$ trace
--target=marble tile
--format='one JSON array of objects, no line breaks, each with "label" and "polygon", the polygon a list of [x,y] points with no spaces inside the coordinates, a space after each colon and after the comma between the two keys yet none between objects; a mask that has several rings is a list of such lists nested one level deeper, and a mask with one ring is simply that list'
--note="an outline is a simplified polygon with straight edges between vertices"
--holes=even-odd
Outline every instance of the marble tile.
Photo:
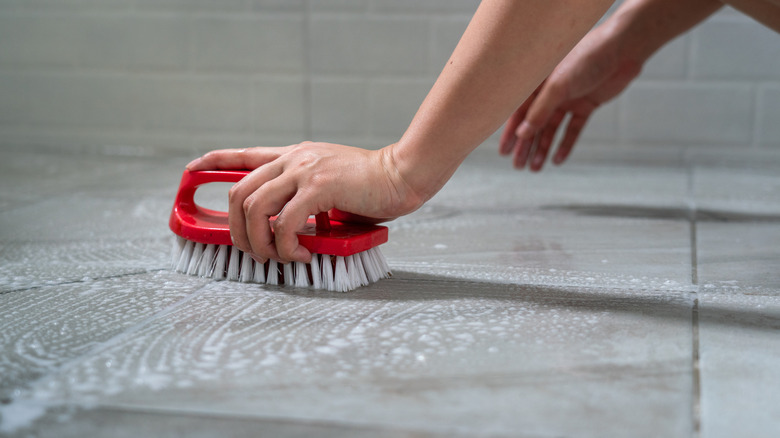
[{"label": "marble tile", "polygon": [[[53,413],[40,420],[35,433],[37,437],[78,438],[89,436],[111,436],[117,438],[134,438],[140,436],[165,436],[186,434],[189,438],[210,438],[221,435],[236,436],[266,436],[282,438],[307,437],[330,438],[349,438],[370,436],[380,438],[421,438],[441,436],[437,434],[395,429],[384,429],[326,422],[309,422],[281,419],[250,418],[235,416],[219,416],[163,410],[140,410],[102,407],[97,409],[79,410],[73,412]],[[9,435],[14,438],[26,436],[22,430]],[[464,435],[452,433],[447,436],[459,437]],[[67,422],[60,421],[64,415],[69,418]]]},{"label": "marble tile", "polygon": [[110,345],[71,364],[42,383],[31,399],[40,403],[64,402],[138,411],[169,411],[177,413],[341,424],[349,426],[444,434],[451,432],[514,436],[519,429],[531,436],[567,435],[600,436],[653,430],[667,436],[684,436],[690,428],[691,382],[691,308],[687,295],[601,289],[536,287],[464,281],[401,273],[392,279],[347,295],[215,281],[199,291],[197,296],[115,340]]},{"label": "marble tile", "polygon": [[[777,156],[757,150],[742,154],[586,150],[562,168],[550,168],[539,174],[516,171],[492,150],[478,150],[425,208],[390,224],[390,241],[382,248],[395,272],[392,278],[346,294],[205,280],[166,271],[171,239],[167,218],[186,157],[68,154],[18,148],[0,151],[0,434],[15,436],[164,435],[212,436],[262,432],[274,436],[689,436],[700,423],[702,436],[769,435],[777,428],[774,345],[777,322],[779,222]],[[199,203],[221,203],[225,186],[199,192]],[[699,298],[697,339],[692,299]],[[698,340],[701,375],[693,373]],[[696,208],[696,227],[688,221],[691,207]],[[690,249],[695,228],[696,266]]]},{"label": "marble tile", "polygon": [[[679,211],[686,206],[687,177],[685,169],[677,165],[679,153],[671,155],[662,153],[647,155],[640,152],[628,154],[622,157],[613,150],[583,151],[582,158],[568,162],[561,167],[551,166],[538,173],[513,169],[509,160],[499,156],[495,150],[481,148],[468,158],[444,188],[431,200],[429,205],[439,205],[485,212],[527,209],[567,210],[604,210],[607,215],[610,209],[635,210],[629,217],[666,218],[688,217]],[[662,160],[663,166],[658,166],[658,160]]]},{"label": "marble tile", "polygon": [[696,220],[703,221],[728,222],[771,222],[780,223],[780,175],[777,170],[780,166],[780,158],[773,162],[774,157],[770,155],[766,162],[724,161],[711,163],[704,165],[695,165],[692,171],[693,194],[698,211]]},{"label": "marble tile", "polygon": [[780,296],[747,295],[728,291],[713,291],[701,295],[699,303],[701,390],[701,436],[714,438],[739,436],[762,437],[775,437],[780,429],[780,359],[777,353],[780,349]]},{"label": "marble tile", "polygon": [[697,225],[697,258],[699,283],[706,288],[717,288],[724,291],[747,292],[768,295],[776,295],[780,294],[780,241],[780,223],[754,223],[701,223]]},{"label": "marble tile", "polygon": [[0,293],[71,283],[164,270],[169,268],[172,243],[172,236],[154,239],[114,240],[75,240],[64,242],[22,242],[0,243]]},{"label": "marble tile", "polygon": [[692,167],[693,200],[696,210],[697,258],[699,283],[706,288],[716,288],[722,291],[737,291],[764,294],[777,294],[780,287],[780,251],[780,175],[777,171],[780,167],[780,154],[770,151],[757,151],[747,154],[739,152],[714,154],[699,153],[691,156]]},{"label": "marble tile", "polygon": [[443,190],[419,211],[390,223],[390,238],[383,250],[394,267],[417,272],[494,281],[583,286],[655,287],[665,289],[683,289],[691,284],[690,227],[685,199],[686,177],[682,168],[638,168],[589,164],[574,165],[564,171],[535,174],[513,170],[509,164],[489,151],[481,152],[468,160]]},{"label": "marble tile", "polygon": [[655,288],[669,290],[685,290],[691,284],[690,227],[686,220],[657,220],[615,216],[643,214],[643,210],[630,207],[598,207],[593,205],[588,207],[547,211],[506,209],[498,212],[466,212],[433,206],[390,225],[390,240],[382,249],[394,268],[429,274],[487,281],[527,284],[569,285],[591,287],[604,286],[628,288]]},{"label": "marble tile", "polygon": [[44,287],[31,287],[27,289],[0,293],[0,306],[2,313],[0,320],[0,343],[4,351],[0,358],[0,396],[6,401],[38,379],[59,368],[70,360],[87,354],[119,334],[127,332],[132,326],[182,300],[204,284],[205,280],[190,277],[171,283],[170,278],[180,276],[165,272],[151,274],[119,275],[104,279],[88,279]]}]

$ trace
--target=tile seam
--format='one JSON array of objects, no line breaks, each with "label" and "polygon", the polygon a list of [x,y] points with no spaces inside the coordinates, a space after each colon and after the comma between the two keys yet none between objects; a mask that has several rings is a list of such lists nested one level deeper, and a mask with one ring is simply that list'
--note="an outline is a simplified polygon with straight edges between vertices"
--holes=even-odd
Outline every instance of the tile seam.
[{"label": "tile seam", "polygon": [[694,288],[692,292],[691,326],[692,346],[692,386],[691,390],[692,400],[691,406],[692,426],[692,438],[701,438],[701,388],[700,355],[699,299],[698,294],[699,289],[698,272],[697,233],[697,208],[695,200],[694,183],[694,167],[690,153],[687,153],[685,157],[687,164],[686,193],[688,208],[688,218],[690,226],[691,276],[691,283]]}]

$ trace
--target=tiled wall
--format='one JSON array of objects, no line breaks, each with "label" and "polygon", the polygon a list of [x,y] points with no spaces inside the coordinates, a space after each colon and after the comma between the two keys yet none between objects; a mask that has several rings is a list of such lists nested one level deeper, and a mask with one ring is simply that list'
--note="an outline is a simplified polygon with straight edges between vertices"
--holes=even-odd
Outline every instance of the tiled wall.
[{"label": "tiled wall", "polygon": [[[403,132],[469,20],[479,0],[0,0],[0,145],[47,145],[52,147],[99,148],[122,151],[201,150],[218,147],[293,143],[307,138],[374,147],[396,140]],[[598,111],[585,133],[585,140],[591,143],[701,145],[780,148],[780,36],[731,10],[724,10],[688,35],[668,45],[651,60],[641,78],[618,100]]]}]

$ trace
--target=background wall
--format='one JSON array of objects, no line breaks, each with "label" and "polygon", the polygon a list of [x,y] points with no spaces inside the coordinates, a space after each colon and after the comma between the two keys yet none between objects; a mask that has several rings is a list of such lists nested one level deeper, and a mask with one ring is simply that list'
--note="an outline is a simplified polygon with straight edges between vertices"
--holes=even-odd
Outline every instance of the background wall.
[{"label": "background wall", "polygon": [[[478,0],[0,0],[0,146],[42,145],[55,148],[96,149],[125,153],[200,151],[218,147],[287,144],[312,139],[375,147],[398,140],[477,7]],[[652,59],[640,79],[618,100],[598,111],[584,134],[585,142],[626,146],[713,145],[780,149],[780,36],[732,10],[724,10],[689,34],[667,46]]]}]

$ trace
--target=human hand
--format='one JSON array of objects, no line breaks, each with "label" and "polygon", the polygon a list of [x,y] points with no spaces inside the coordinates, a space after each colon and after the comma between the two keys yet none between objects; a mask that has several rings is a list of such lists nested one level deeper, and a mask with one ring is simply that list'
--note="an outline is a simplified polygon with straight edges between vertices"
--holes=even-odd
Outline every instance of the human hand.
[{"label": "human hand", "polygon": [[[291,261],[311,262],[311,253],[299,244],[296,232],[303,228],[310,215],[335,209],[341,210],[336,219],[375,222],[390,220],[413,211],[421,205],[418,197],[404,182],[395,168],[387,148],[375,151],[333,144],[305,142],[301,144],[282,147],[261,147],[245,149],[229,149],[212,151],[188,164],[188,170],[247,169],[253,171],[232,187],[229,193],[228,219],[234,246],[263,262],[270,258],[285,263]],[[269,218],[278,214],[272,229]]]},{"label": "human hand", "polygon": [[588,119],[594,110],[620,93],[641,71],[642,62],[626,55],[629,51],[623,49],[621,36],[607,22],[587,34],[578,44],[559,64],[542,84],[537,89],[514,113],[509,119],[501,137],[499,152],[503,155],[513,154],[513,164],[518,170],[528,165],[532,171],[540,171],[550,151],[554,137],[566,115],[571,115],[552,161],[557,165],[561,164],[569,155]]}]

